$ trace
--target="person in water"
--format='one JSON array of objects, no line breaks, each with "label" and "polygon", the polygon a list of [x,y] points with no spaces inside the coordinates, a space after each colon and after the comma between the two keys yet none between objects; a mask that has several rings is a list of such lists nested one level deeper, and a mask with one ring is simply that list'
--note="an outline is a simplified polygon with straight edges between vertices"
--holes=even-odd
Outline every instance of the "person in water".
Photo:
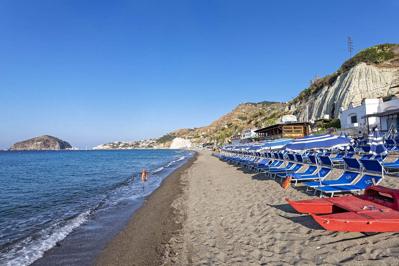
[{"label": "person in water", "polygon": [[143,170],[142,168],[141,177],[142,184],[143,194],[144,192],[145,183],[148,179],[148,175],[149,175],[148,171],[144,168]]},{"label": "person in water", "polygon": [[147,170],[144,168],[143,170],[142,168],[141,176],[141,180],[143,183],[147,181],[148,179],[148,175],[149,175]]}]

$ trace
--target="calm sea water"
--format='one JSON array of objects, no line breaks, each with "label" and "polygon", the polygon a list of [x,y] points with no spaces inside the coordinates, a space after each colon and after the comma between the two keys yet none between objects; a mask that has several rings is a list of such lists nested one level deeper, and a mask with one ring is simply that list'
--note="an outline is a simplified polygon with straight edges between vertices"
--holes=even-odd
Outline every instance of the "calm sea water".
[{"label": "calm sea water", "polygon": [[[121,211],[130,206],[127,202],[136,200],[152,193],[161,183],[163,179],[192,155],[190,152],[177,150],[128,150],[124,151],[88,151],[0,152],[0,265],[29,265],[43,256],[44,252],[50,249],[78,228],[94,219],[99,213],[117,209]],[[138,177],[142,168],[148,168],[151,173],[149,181],[143,186]],[[122,202],[124,207],[118,207]],[[102,226],[98,222],[96,226]]]}]

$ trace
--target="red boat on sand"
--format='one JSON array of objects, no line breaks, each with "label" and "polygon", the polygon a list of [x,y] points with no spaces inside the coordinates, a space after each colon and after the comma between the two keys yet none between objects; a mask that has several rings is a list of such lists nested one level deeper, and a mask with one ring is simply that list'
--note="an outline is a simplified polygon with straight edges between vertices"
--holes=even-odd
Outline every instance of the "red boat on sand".
[{"label": "red boat on sand", "polygon": [[338,197],[314,199],[309,200],[293,201],[286,199],[293,208],[300,213],[305,213],[310,214],[317,223],[327,230],[335,231],[358,232],[394,232],[399,231],[399,189],[393,189],[380,186],[372,186],[365,190],[364,195],[350,195]]}]

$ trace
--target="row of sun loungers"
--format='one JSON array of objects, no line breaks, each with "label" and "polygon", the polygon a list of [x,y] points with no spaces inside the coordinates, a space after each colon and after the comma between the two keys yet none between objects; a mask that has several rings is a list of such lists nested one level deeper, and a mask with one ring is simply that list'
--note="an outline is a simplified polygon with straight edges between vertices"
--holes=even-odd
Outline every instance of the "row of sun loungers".
[{"label": "row of sun loungers", "polygon": [[[239,165],[253,171],[264,173],[267,177],[281,181],[289,177],[294,186],[301,182],[308,190],[314,190],[314,194],[319,193],[320,196],[327,195],[333,196],[338,193],[353,192],[360,192],[373,185],[376,185],[381,182],[386,169],[395,169],[399,170],[399,159],[393,162],[387,163],[381,162],[379,158],[371,158],[371,155],[365,154],[359,159],[354,158],[354,153],[339,153],[333,157],[329,153],[321,155],[317,154],[310,154],[304,155],[279,152],[269,153],[262,157],[247,155],[217,155],[220,159],[233,164]],[[333,179],[327,179],[332,172],[333,167],[339,166],[344,168],[337,178]]]}]

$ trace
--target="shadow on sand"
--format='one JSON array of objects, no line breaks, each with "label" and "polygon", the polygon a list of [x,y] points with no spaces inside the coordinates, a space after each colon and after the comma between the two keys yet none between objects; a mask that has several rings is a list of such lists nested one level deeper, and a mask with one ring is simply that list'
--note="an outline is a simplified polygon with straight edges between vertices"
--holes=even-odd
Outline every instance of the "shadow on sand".
[{"label": "shadow on sand", "polygon": [[254,180],[272,180],[271,178],[264,173],[258,173],[254,174],[251,178]]},{"label": "shadow on sand", "polygon": [[288,204],[280,204],[276,205],[266,204],[269,206],[277,209],[282,211],[286,213],[297,214],[299,213],[297,212]]},{"label": "shadow on sand", "polygon": [[[294,217],[282,215],[278,215],[283,218],[287,219],[295,223],[298,223],[310,229],[317,230],[322,230],[323,228],[317,223],[313,220],[311,216],[307,215],[302,215],[292,216]],[[298,214],[289,204],[269,205],[268,203],[268,206],[275,208],[288,214]]]},{"label": "shadow on sand", "polygon": [[324,230],[320,225],[313,220],[311,216],[307,215],[296,216],[294,217],[290,217],[282,215],[278,215],[281,217],[292,221],[292,222],[300,224],[310,229],[315,230]]}]

